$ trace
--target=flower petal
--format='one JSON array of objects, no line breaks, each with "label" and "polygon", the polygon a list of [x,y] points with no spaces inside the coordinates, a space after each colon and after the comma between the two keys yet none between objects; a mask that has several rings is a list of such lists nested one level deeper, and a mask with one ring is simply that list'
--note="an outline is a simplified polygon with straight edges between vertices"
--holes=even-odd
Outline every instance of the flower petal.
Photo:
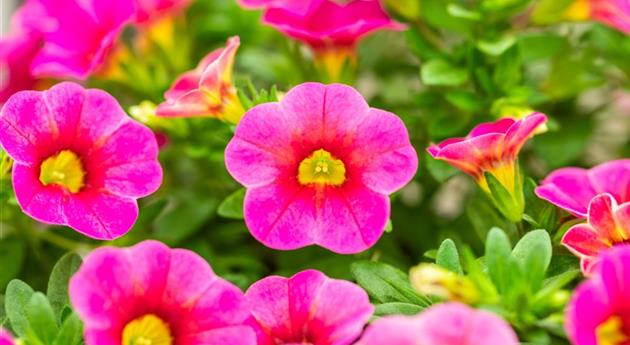
[{"label": "flower petal", "polygon": [[24,212],[31,217],[41,222],[52,224],[66,224],[66,219],[64,212],[65,193],[60,187],[52,186],[43,186],[39,180],[39,168],[35,169],[18,163],[14,163],[13,168],[13,186],[17,201]]},{"label": "flower petal", "polygon": [[579,224],[570,228],[565,234],[562,239],[562,244],[566,246],[569,250],[578,256],[597,256],[602,251],[607,249],[610,245],[588,224]]},{"label": "flower petal", "polygon": [[612,195],[605,193],[598,195],[592,199],[589,205],[588,216],[589,224],[598,231],[599,236],[610,243],[617,243],[622,242],[627,239],[624,237],[624,233],[620,232],[615,219],[614,211],[617,207],[617,204]]},{"label": "flower petal", "polygon": [[537,196],[579,217],[585,218],[587,216],[588,206],[591,200],[597,193],[591,184],[586,169],[568,167],[559,169],[553,172],[544,179],[540,186],[536,188],[535,192]]}]

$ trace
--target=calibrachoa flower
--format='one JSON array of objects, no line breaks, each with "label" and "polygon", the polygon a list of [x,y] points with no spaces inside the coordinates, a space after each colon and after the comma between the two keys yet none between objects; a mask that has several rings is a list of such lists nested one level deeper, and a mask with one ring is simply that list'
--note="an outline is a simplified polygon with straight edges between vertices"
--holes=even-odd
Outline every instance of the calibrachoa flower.
[{"label": "calibrachoa flower", "polygon": [[630,159],[622,159],[601,164],[588,170],[574,167],[561,168],[548,175],[536,189],[537,196],[569,212],[578,217],[586,217],[589,203],[596,194],[607,193],[613,196],[619,204],[630,201]]},{"label": "calibrachoa flower", "polygon": [[14,343],[13,339],[9,333],[4,330],[5,329],[0,328],[0,345],[14,345]]},{"label": "calibrachoa flower", "polygon": [[44,6],[47,18],[45,19],[53,22],[52,27],[42,28],[43,38],[45,43],[31,64],[31,72],[36,76],[62,78],[70,77],[84,79],[104,65],[107,56],[125,25],[135,13],[136,8],[134,1],[124,0],[88,0],[84,1],[68,0],[37,0]]},{"label": "calibrachoa flower", "polygon": [[89,255],[77,273],[70,279],[69,292],[72,305],[84,323],[86,345],[139,345],[144,344],[165,345],[256,345],[254,330],[244,324],[250,315],[243,293],[237,287],[215,275],[208,263],[194,252],[182,249],[171,249],[158,241],[146,241],[129,248],[104,247],[97,249]]},{"label": "calibrachoa flower", "polygon": [[565,329],[573,345],[618,345],[627,344],[630,340],[630,306],[628,297],[630,293],[630,245],[620,245],[605,251],[601,256],[601,261],[594,270],[592,277],[578,286],[567,308],[566,314]]},{"label": "calibrachoa flower", "polygon": [[313,5],[318,3],[320,1],[298,0],[238,0],[238,2],[242,7],[250,9],[271,8],[282,8],[296,13],[303,14]]},{"label": "calibrachoa flower", "polygon": [[288,250],[315,244],[339,253],[356,253],[371,247],[382,235],[390,213],[388,195],[404,186],[413,176],[417,168],[417,157],[403,122],[395,114],[369,107],[361,95],[351,87],[339,84],[325,85],[314,83],[304,83],[290,90],[280,102],[261,104],[248,111],[238,125],[234,137],[227,146],[225,154],[227,169],[234,178],[248,188],[244,203],[244,216],[247,225],[254,237],[271,248]]},{"label": "calibrachoa flower", "polygon": [[[270,2],[274,5],[266,10],[263,17],[263,22],[275,28],[288,36],[308,44],[316,55],[316,59],[325,66],[330,76],[333,80],[338,78],[345,61],[354,61],[354,52],[357,42],[365,36],[375,31],[382,30],[403,30],[404,26],[392,20],[384,10],[379,0],[352,0],[346,3],[342,3],[331,0],[307,0],[296,6],[296,1],[278,1]],[[262,2],[249,0],[244,3],[260,3]]]},{"label": "calibrachoa flower", "polygon": [[519,345],[518,339],[508,323],[493,313],[473,309],[464,304],[452,302],[433,306],[418,315],[410,317],[400,316],[391,316],[381,318],[370,325],[357,345],[476,345]]},{"label": "calibrachoa flower", "polygon": [[291,344],[346,345],[357,339],[374,310],[365,291],[358,286],[347,281],[331,279],[317,270],[305,270],[289,278],[274,276],[265,278],[253,284],[246,292],[246,298],[251,308],[252,315],[259,327],[258,334],[258,345]]},{"label": "calibrachoa flower", "polygon": [[568,19],[577,20],[584,20],[591,19],[600,22],[630,35],[630,1],[626,0],[576,0],[566,11],[565,15]]},{"label": "calibrachoa flower", "polygon": [[134,22],[139,24],[143,24],[154,20],[167,14],[171,15],[180,12],[190,4],[191,0],[136,0],[137,6]]},{"label": "calibrachoa flower", "polygon": [[88,236],[99,239],[113,239],[126,233],[134,223],[138,215],[137,198],[152,194],[161,185],[162,173],[157,157],[158,149],[154,135],[148,128],[128,118],[115,99],[104,91],[93,89],[86,90],[77,84],[66,82],[57,85],[46,91],[22,91],[13,95],[5,104],[0,115],[0,143],[5,151],[15,160],[13,167],[13,185],[17,200],[24,212],[35,219],[45,223],[67,225]]},{"label": "calibrachoa flower", "polygon": [[562,243],[572,252],[576,255],[581,258],[582,271],[587,275],[591,272],[593,265],[597,263],[600,253],[612,246],[626,243],[630,238],[630,202],[619,205],[610,194],[605,193],[595,196],[590,203],[588,211],[588,222],[586,223],[575,225],[568,230],[562,239]]},{"label": "calibrachoa flower", "polygon": [[520,120],[505,118],[492,123],[484,123],[477,126],[465,138],[452,138],[430,146],[427,151],[436,159],[443,160],[473,177],[483,190],[491,194],[486,175],[488,173],[498,180],[511,196],[513,200],[513,205],[508,205],[503,201],[494,203],[509,219],[516,221],[520,220],[523,210],[524,204],[522,192],[522,184],[517,161],[518,153],[527,140],[535,134],[545,123],[547,119],[545,115],[538,113],[534,113]]},{"label": "calibrachoa flower", "polygon": [[232,82],[232,73],[235,55],[240,43],[239,37],[235,36],[227,40],[226,47],[215,50],[202,59],[196,69],[185,73],[179,77],[165,94],[166,101],[158,106],[157,111],[158,116],[210,116],[234,123],[238,123],[244,112],[243,108],[239,100]]}]

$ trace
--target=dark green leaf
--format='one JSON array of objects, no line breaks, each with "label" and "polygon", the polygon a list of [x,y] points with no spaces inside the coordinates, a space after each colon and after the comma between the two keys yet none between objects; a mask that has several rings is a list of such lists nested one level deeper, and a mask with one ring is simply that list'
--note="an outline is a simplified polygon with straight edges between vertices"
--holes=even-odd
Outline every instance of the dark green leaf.
[{"label": "dark green leaf", "polygon": [[246,189],[242,188],[227,196],[221,203],[218,208],[218,214],[223,217],[233,219],[243,219],[243,205]]},{"label": "dark green leaf", "polygon": [[430,86],[458,86],[465,83],[468,79],[468,74],[465,69],[455,66],[444,60],[431,60],[422,65],[421,70],[421,79],[424,84]]},{"label": "dark green leaf", "polygon": [[38,292],[32,295],[26,307],[26,316],[28,321],[27,338],[35,337],[43,343],[51,345],[58,331],[58,328],[53,310],[47,298],[43,293]]},{"label": "dark green leaf", "polygon": [[81,321],[76,314],[72,313],[64,320],[54,341],[52,345],[77,345],[81,343],[82,339],[82,325]]},{"label": "dark green leaf", "polygon": [[74,253],[66,253],[55,265],[49,279],[47,291],[47,295],[54,313],[57,317],[57,320],[60,320],[61,311],[64,307],[64,306],[69,304],[68,287],[69,281],[72,276],[79,268],[82,263],[82,260],[80,256]]},{"label": "dark green leaf", "polygon": [[375,316],[398,315],[413,315],[417,314],[425,308],[415,304],[396,302],[390,303],[376,304],[374,314]]},{"label": "dark green leaf", "polygon": [[447,239],[442,242],[437,252],[436,263],[437,264],[455,273],[462,274],[462,270],[458,251],[454,242],[450,239]]}]

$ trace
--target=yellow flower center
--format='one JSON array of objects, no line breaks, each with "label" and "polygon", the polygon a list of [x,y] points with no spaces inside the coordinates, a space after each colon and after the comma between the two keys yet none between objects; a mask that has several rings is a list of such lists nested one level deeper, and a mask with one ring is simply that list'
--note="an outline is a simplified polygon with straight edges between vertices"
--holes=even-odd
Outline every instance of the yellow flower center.
[{"label": "yellow flower center", "polygon": [[44,160],[40,167],[40,173],[39,180],[44,185],[54,184],[63,187],[72,193],[77,193],[84,185],[85,176],[86,174],[80,159],[75,153],[69,150],[64,150]]},{"label": "yellow flower center", "polygon": [[599,325],[596,329],[596,336],[598,345],[620,345],[625,343],[630,340],[630,337],[627,336],[623,330],[623,323],[622,319],[618,316],[612,316],[604,322]]},{"label": "yellow flower center", "polygon": [[310,156],[306,158],[300,163],[298,171],[298,181],[303,185],[315,184],[324,185],[338,186],[343,184],[345,180],[345,175],[346,171],[344,163],[340,160],[334,157],[327,151],[323,149],[320,149],[313,152]]},{"label": "yellow flower center", "polygon": [[122,334],[122,345],[172,345],[173,341],[168,324],[158,317],[152,314],[147,314],[128,323],[125,327]]}]

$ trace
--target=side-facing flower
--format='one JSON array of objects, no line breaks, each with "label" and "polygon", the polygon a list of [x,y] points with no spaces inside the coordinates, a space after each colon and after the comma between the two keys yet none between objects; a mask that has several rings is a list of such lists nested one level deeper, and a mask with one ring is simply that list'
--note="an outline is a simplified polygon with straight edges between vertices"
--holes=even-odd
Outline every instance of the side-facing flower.
[{"label": "side-facing flower", "polygon": [[44,44],[34,59],[31,65],[31,73],[37,77],[72,78],[84,79],[102,67],[110,51],[121,32],[124,25],[130,21],[134,15],[136,9],[134,1],[124,0],[113,0],[109,1],[97,0],[78,1],[74,0],[37,0],[45,9],[46,20],[53,23],[41,28]]},{"label": "side-facing flower", "polygon": [[263,22],[273,27],[288,36],[308,44],[312,49],[316,57],[316,61],[324,66],[332,80],[336,80],[339,76],[343,66],[346,61],[354,62],[356,44],[365,36],[379,30],[400,30],[405,29],[403,25],[392,20],[383,8],[379,0],[353,0],[343,3],[332,0],[308,0],[303,2],[298,11],[293,1],[285,1],[266,10],[263,17]]},{"label": "side-facing flower", "polygon": [[601,256],[601,260],[595,269],[590,279],[580,284],[573,295],[566,311],[565,328],[572,344],[579,345],[616,345],[627,344],[630,340],[630,306],[628,297],[630,292],[630,245],[620,245],[605,251]]},{"label": "side-facing flower", "polygon": [[[496,206],[505,216],[514,221],[519,221],[522,215],[524,204],[521,178],[517,160],[521,147],[546,123],[547,117],[540,113],[534,113],[520,120],[505,118],[492,123],[484,123],[477,126],[464,138],[452,138],[430,146],[427,150],[431,156],[436,159],[443,160],[473,177],[482,189],[492,196]],[[497,198],[488,181],[488,177],[496,179],[510,196]]]},{"label": "side-facing flower", "polygon": [[566,19],[578,21],[591,20],[597,21],[630,35],[630,1],[626,0],[575,0],[565,11],[563,15]]},{"label": "side-facing flower", "polygon": [[473,309],[464,304],[453,302],[435,305],[413,317],[397,316],[383,317],[370,325],[357,345],[476,345],[515,345],[519,344],[517,336],[506,321],[490,312]]},{"label": "side-facing flower", "polygon": [[588,212],[588,222],[575,225],[566,232],[562,239],[562,244],[581,259],[582,270],[586,275],[590,274],[594,266],[598,261],[600,253],[613,246],[627,243],[630,239],[630,202],[619,205],[610,194],[604,193],[593,198],[589,205]]},{"label": "side-facing flower", "polygon": [[208,116],[235,123],[243,116],[244,110],[236,93],[236,89],[232,84],[232,73],[235,55],[240,43],[239,37],[235,36],[228,39],[226,47],[215,50],[202,59],[196,69],[185,73],[176,80],[165,94],[166,101],[159,105],[157,109],[157,116],[182,116],[186,117],[199,116]]},{"label": "side-facing flower", "polygon": [[247,226],[254,237],[270,248],[288,250],[315,244],[339,253],[357,253],[374,245],[384,231],[390,212],[388,195],[404,186],[415,174],[418,162],[416,153],[410,142],[404,123],[395,114],[369,107],[361,95],[351,87],[338,84],[326,85],[315,83],[304,83],[290,90],[280,102],[261,104],[249,110],[237,126],[235,135],[226,148],[225,157],[227,168],[231,175],[248,189],[244,200],[244,215]]},{"label": "side-facing flower", "polygon": [[26,214],[39,221],[51,224],[67,225],[88,236],[98,239],[113,239],[126,233],[134,223],[138,214],[137,198],[151,194],[161,185],[162,171],[157,159],[158,149],[154,135],[149,129],[128,117],[114,98],[104,91],[93,89],[84,89],[76,83],[65,82],[54,86],[46,91],[22,91],[15,94],[6,102],[0,114],[0,144],[14,161],[12,176],[14,189],[18,203]]},{"label": "side-facing flower", "polygon": [[630,201],[630,159],[623,159],[604,163],[590,169],[590,170],[572,167],[561,168],[549,174],[535,191],[537,196],[569,212],[578,217],[586,217],[589,203],[597,194],[606,193],[611,194],[619,204]]},{"label": "side-facing flower", "polygon": [[135,0],[136,4],[137,4],[134,22],[142,25],[159,19],[164,16],[176,14],[186,8],[190,4],[191,0]]},{"label": "side-facing flower", "polygon": [[14,342],[12,337],[8,332],[1,328],[0,329],[0,345],[14,345]]},{"label": "side-facing flower", "polygon": [[72,305],[84,323],[85,340],[87,345],[135,345],[144,344],[167,345],[256,345],[255,332],[245,324],[249,317],[249,312],[243,293],[237,287],[215,275],[208,263],[194,252],[182,249],[171,249],[158,241],[146,241],[129,248],[102,247],[96,250],[89,255],[77,273],[70,279],[69,292]]},{"label": "side-facing flower", "polygon": [[356,285],[347,281],[331,279],[317,270],[305,270],[289,278],[274,276],[265,278],[253,284],[247,291],[245,295],[258,328],[258,345],[292,344],[344,345],[350,344],[359,337],[365,325],[374,311],[366,292]]}]

